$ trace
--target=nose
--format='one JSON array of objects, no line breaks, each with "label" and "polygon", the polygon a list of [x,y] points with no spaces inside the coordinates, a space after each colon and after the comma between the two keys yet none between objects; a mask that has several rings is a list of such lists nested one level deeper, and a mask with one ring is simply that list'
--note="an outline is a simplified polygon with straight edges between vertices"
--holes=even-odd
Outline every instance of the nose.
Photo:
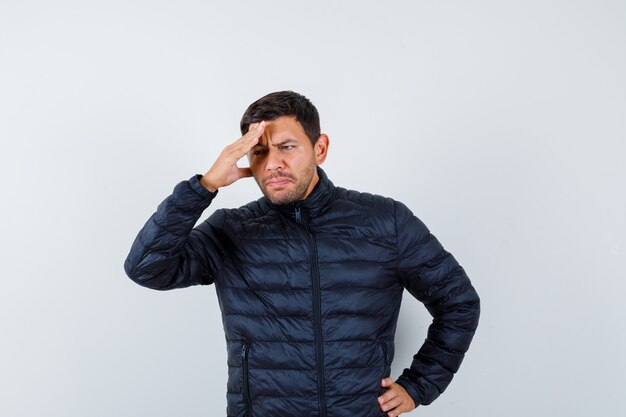
[{"label": "nose", "polygon": [[279,152],[275,149],[269,149],[266,160],[266,169],[270,171],[279,170],[284,168],[284,163]]}]

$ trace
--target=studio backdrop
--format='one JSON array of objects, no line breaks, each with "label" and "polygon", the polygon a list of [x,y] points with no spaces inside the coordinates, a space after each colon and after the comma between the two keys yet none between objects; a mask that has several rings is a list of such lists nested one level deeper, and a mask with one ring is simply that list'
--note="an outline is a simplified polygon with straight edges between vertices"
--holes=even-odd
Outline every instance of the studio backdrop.
[{"label": "studio backdrop", "polygon": [[[9,417],[193,417],[226,415],[226,348],[215,288],[207,285],[162,292],[139,287],[124,274],[123,262],[138,231],[178,182],[206,172],[224,147],[239,137],[239,119],[249,103],[272,91],[294,90],[308,97],[320,111],[322,131],[330,137],[330,148],[324,170],[336,185],[391,197],[405,203],[462,264],[482,299],[482,316],[474,341],[450,387],[431,405],[413,411],[414,416],[624,416],[625,326],[624,295],[626,140],[626,4],[622,1],[267,1],[1,1],[0,6],[0,176],[2,194],[0,246],[0,415]],[[400,313],[392,378],[399,376],[425,338],[430,316],[423,306],[406,293]],[[220,207],[238,207],[262,195],[250,178],[223,190],[200,221]]]}]

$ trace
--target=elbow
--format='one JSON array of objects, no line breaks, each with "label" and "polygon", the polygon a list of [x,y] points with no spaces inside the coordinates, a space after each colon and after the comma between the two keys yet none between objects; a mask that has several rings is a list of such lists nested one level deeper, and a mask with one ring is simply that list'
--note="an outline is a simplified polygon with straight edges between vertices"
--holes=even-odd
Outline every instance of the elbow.
[{"label": "elbow", "polygon": [[481,301],[479,296],[474,287],[470,283],[462,296],[462,300],[460,304],[460,311],[462,311],[464,318],[465,327],[467,331],[475,332],[478,326],[481,313]]},{"label": "elbow", "polygon": [[171,289],[170,280],[164,279],[163,275],[152,273],[148,271],[141,270],[138,266],[137,262],[134,262],[130,254],[124,262],[124,270],[127,276],[135,283],[143,287],[155,290],[166,290]]},{"label": "elbow", "polygon": [[478,326],[481,313],[481,301],[479,296],[472,284],[468,282],[460,292],[456,292],[455,296],[449,299],[447,305],[443,305],[439,311],[433,312],[435,317],[437,317],[441,320],[453,323],[459,328],[468,333],[474,334]]},{"label": "elbow", "polygon": [[476,331],[479,322],[481,311],[480,297],[478,295],[474,290],[475,296],[474,300],[472,304],[473,318],[471,325],[473,329],[473,331]]}]

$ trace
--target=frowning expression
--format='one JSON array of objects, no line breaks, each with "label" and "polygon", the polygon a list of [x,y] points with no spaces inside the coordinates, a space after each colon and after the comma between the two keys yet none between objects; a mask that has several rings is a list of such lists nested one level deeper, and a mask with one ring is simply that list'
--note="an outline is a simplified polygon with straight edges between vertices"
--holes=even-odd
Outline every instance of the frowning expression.
[{"label": "frowning expression", "polygon": [[267,121],[264,131],[258,142],[248,153],[249,164],[254,178],[265,196],[274,204],[286,204],[305,199],[311,192],[319,180],[316,167],[324,161],[328,145],[328,137],[322,133],[314,146],[300,124],[294,116],[281,116],[273,120]]}]

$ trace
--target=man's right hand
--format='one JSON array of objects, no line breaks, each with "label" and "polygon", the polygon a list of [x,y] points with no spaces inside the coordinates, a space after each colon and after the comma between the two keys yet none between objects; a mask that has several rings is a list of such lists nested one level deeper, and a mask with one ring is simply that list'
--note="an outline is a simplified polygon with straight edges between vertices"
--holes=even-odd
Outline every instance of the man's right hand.
[{"label": "man's right hand", "polygon": [[222,187],[227,186],[242,178],[251,177],[252,175],[250,168],[239,168],[237,165],[238,160],[244,156],[257,144],[259,139],[263,133],[265,126],[265,120],[258,123],[251,123],[246,134],[233,143],[227,146],[221,153],[213,165],[201,179],[200,182],[204,187],[213,192]]}]

